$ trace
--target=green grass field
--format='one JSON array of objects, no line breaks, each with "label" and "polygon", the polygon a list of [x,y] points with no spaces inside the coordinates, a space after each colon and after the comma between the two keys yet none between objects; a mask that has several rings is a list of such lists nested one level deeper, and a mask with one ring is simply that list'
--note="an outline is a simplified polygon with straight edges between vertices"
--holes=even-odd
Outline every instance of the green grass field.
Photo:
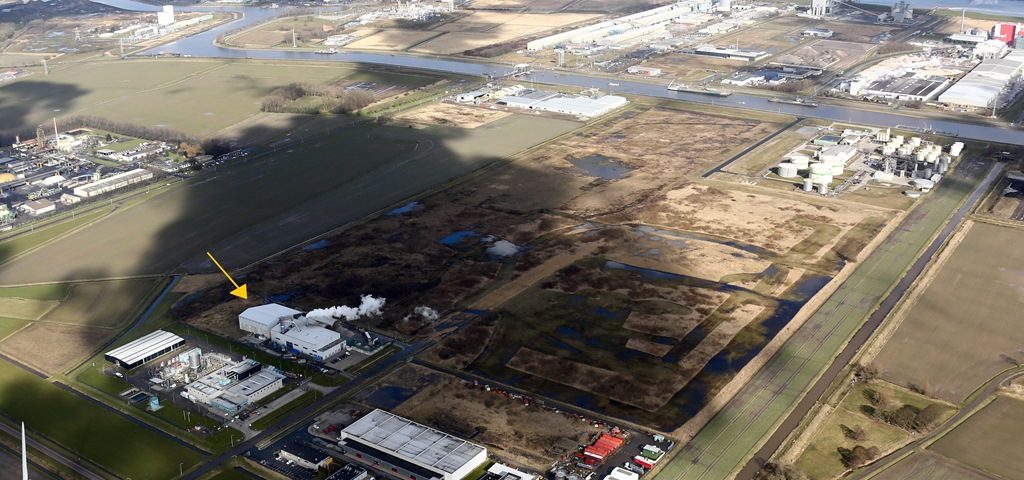
[{"label": "green grass field", "polygon": [[132,315],[138,311],[147,296],[161,280],[153,278],[139,278],[141,279],[118,280],[78,283],[71,285],[68,297],[57,307],[45,315],[44,320],[53,322],[115,328],[126,325],[132,319]]},{"label": "green grass field", "polygon": [[315,390],[306,392],[293,400],[262,416],[251,423],[251,427],[256,430],[262,430],[272,425],[273,423],[296,410],[310,404],[322,396],[320,392]]},{"label": "green grass field", "polygon": [[29,322],[23,320],[3,317],[0,317],[0,339],[5,338],[22,328]]},{"label": "green grass field", "polygon": [[[869,386],[862,383],[851,389],[814,436],[795,464],[798,470],[814,479],[834,478],[846,470],[837,449],[841,448],[852,448],[856,445],[867,447],[876,447],[885,452],[902,445],[911,440],[911,433],[869,416],[860,410],[863,405],[872,405],[865,394],[869,388],[883,393],[890,403],[886,408],[897,408],[901,405],[908,404],[922,409],[933,402],[922,396],[890,385],[884,382],[872,382]],[[862,440],[855,440],[845,437],[842,426],[853,429],[857,427],[863,428],[867,437]],[[955,411],[950,407],[946,415],[952,415]]]},{"label": "green grass field", "polygon": [[[874,361],[883,377],[895,383],[921,385],[931,395],[956,403],[961,401],[995,374],[1011,366],[1021,354],[1021,347],[1024,343],[1024,332],[1015,321],[1024,309],[1024,298],[1020,294],[1020,279],[1024,272],[1024,251],[1014,247],[1024,235],[1022,230],[976,222],[910,311]],[[963,341],[965,332],[970,332],[971,342]]]},{"label": "green grass field", "polygon": [[928,452],[918,452],[903,460],[871,478],[878,480],[990,480],[988,476],[975,472],[970,469],[954,463],[938,455]]},{"label": "green grass field", "polygon": [[275,88],[299,81],[316,84],[343,79],[405,85],[415,87],[430,83],[437,78],[419,74],[379,73],[361,70],[354,66],[335,63],[330,64],[186,59],[139,59],[80,63],[56,69],[48,76],[35,75],[0,86],[0,106],[6,112],[0,119],[0,131],[27,128],[34,131],[35,126],[50,119],[56,111],[60,117],[76,114],[89,114],[151,127],[160,126],[199,136],[209,135],[259,112],[261,100]]},{"label": "green grass field", "polygon": [[29,429],[39,433],[84,457],[101,465],[122,476],[137,478],[166,479],[177,475],[179,461],[190,467],[202,459],[199,454],[163,436],[135,424],[74,394],[65,391],[6,362],[0,361],[0,410],[12,418],[25,421]]},{"label": "green grass field", "polygon": [[1018,480],[1024,479],[1024,458],[1021,454],[1022,437],[1024,439],[1024,400],[1001,396],[988,405],[934,443],[929,449],[954,460],[1005,479]]},{"label": "green grass field", "polygon": [[33,228],[29,231],[7,239],[0,241],[0,265],[12,258],[40,245],[97,219],[110,212],[113,207],[106,206],[74,217],[37,228]]},{"label": "green grass field", "polygon": [[829,365],[833,358],[886,292],[898,280],[935,233],[968,195],[984,171],[973,171],[966,179],[962,171],[956,170],[946,178],[944,186],[934,191],[927,202],[920,203],[909,215],[910,229],[899,229],[865,260],[822,306],[786,343],[782,348],[690,442],[687,449],[674,457],[657,476],[656,480],[678,480],[727,478],[739,468],[761,439],[767,435],[799,399],[818,374]]}]

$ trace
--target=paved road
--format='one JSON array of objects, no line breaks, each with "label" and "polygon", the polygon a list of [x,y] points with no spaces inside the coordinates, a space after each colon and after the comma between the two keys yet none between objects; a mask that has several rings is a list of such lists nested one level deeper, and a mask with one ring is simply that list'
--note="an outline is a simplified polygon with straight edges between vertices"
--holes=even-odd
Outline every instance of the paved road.
[{"label": "paved road", "polygon": [[825,372],[812,387],[786,419],[774,432],[768,440],[739,473],[737,479],[750,479],[771,457],[817,403],[821,396],[850,363],[860,349],[871,337],[907,292],[916,282],[935,256],[958,227],[977,202],[986,192],[1002,171],[1002,165],[998,164],[990,170],[985,178],[974,190],[969,197],[960,207],[925,252],[921,254],[911,268],[892,291],[888,294],[862,327],[858,331]]},{"label": "paved road", "polygon": [[[49,458],[54,460],[72,470],[88,480],[105,480],[103,476],[98,475],[76,461],[71,459],[41,443],[34,439],[29,431],[26,442],[32,448]],[[0,423],[0,429],[16,438],[20,438],[21,434],[20,430],[4,423]]]},{"label": "paved road", "polygon": [[868,466],[858,470],[849,478],[858,479],[866,479],[894,465],[910,454],[934,440],[946,434],[962,420],[976,413],[1000,387],[1007,384],[1012,380],[1018,377],[1024,376],[1024,372],[1019,368],[994,378],[984,385],[971,402],[964,406],[941,426],[918,438],[909,444],[889,454]]},{"label": "paved road", "polygon": [[657,480],[721,479],[731,477],[765,437],[770,435],[802,397],[820,373],[825,370],[887,293],[912,265],[931,238],[954,212],[984,175],[984,163],[965,161],[945,181],[945,186],[933,192],[907,216],[894,233],[883,242],[794,334],[781,349],[683,449],[658,475]]},{"label": "paved road", "polygon": [[[258,444],[277,433],[281,429],[294,424],[307,417],[312,415],[336,400],[336,394],[322,397],[316,401],[280,419],[257,435],[210,459],[188,472],[182,478],[186,480],[195,480],[219,467],[220,465],[234,457],[243,455]],[[398,363],[409,361],[412,357],[432,344],[428,342],[419,342],[405,348],[400,352],[377,362],[365,370],[358,376],[342,385],[335,391],[339,394],[352,390],[361,385],[366,381],[389,369]]]}]

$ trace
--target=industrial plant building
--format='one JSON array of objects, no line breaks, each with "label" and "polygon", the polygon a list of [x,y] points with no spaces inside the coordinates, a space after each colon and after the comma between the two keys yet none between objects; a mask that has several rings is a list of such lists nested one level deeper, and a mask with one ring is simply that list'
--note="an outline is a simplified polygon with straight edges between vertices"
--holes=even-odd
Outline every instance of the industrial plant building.
[{"label": "industrial plant building", "polygon": [[592,98],[584,96],[566,96],[559,93],[536,90],[526,90],[518,95],[508,96],[501,99],[500,103],[512,108],[541,111],[578,116],[579,117],[592,118],[600,116],[625,106],[629,101],[624,97],[611,95],[607,95],[596,98]]},{"label": "industrial plant building", "polygon": [[172,333],[161,330],[157,330],[149,334],[129,343],[110,351],[105,354],[105,359],[126,369],[132,369],[185,345],[184,339]]},{"label": "industrial plant building", "polygon": [[280,348],[306,356],[318,361],[326,361],[343,352],[345,348],[345,343],[339,332],[317,325],[311,324],[305,318],[298,320],[282,322],[271,329],[271,341]]},{"label": "industrial plant building", "polygon": [[1016,82],[1020,80],[1022,71],[1024,67],[1024,51],[1014,51],[1002,58],[986,60],[981,63],[938,97],[939,102],[953,106],[976,108],[982,109],[998,107],[1000,103],[1009,99],[1002,98],[1003,92],[1007,90]]},{"label": "industrial plant building", "polygon": [[107,193],[122,188],[154,178],[153,173],[145,169],[135,169],[130,171],[112,175],[84,185],[79,186],[73,189],[73,194],[79,197],[85,198],[89,198]]},{"label": "industrial plant building", "polygon": [[239,328],[244,331],[257,335],[264,338],[270,338],[271,334],[271,329],[286,320],[290,320],[302,316],[303,312],[281,305],[273,303],[247,308],[239,316]]},{"label": "industrial plant building", "polygon": [[487,460],[487,450],[483,447],[381,410],[377,408],[340,431],[340,444],[348,457],[411,480],[460,480]]},{"label": "industrial plant building", "polygon": [[924,78],[916,76],[912,71],[902,76],[881,78],[873,82],[858,92],[861,95],[893,99],[905,101],[930,101],[945,87],[950,83],[950,79],[942,76],[933,76]]},{"label": "industrial plant building", "polygon": [[536,51],[554,47],[565,44],[590,44],[613,45],[629,41],[665,34],[667,24],[697,12],[707,12],[715,9],[712,0],[688,0],[613,19],[534,40],[527,43],[527,50]]},{"label": "industrial plant building", "polygon": [[238,362],[229,364],[215,370],[188,384],[182,392],[182,396],[196,403],[204,404],[227,414],[234,413],[282,388],[285,376],[271,367],[265,367],[260,363],[250,359],[244,359]]}]

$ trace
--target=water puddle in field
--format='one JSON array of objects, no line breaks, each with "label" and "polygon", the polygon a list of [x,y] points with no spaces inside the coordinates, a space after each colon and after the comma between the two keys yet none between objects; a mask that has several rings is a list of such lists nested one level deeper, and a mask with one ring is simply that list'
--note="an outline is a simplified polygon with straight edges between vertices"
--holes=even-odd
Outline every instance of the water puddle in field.
[{"label": "water puddle in field", "polygon": [[598,154],[592,154],[587,156],[578,158],[569,156],[566,160],[587,174],[596,177],[607,180],[616,180],[624,177],[633,171],[633,168],[613,158]]}]

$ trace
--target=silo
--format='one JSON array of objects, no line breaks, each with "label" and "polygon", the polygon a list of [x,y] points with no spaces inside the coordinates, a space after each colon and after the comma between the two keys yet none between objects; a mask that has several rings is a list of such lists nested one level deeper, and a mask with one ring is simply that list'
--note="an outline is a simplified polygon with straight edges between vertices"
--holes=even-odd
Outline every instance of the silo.
[{"label": "silo", "polygon": [[822,183],[819,185],[818,192],[822,195],[826,195],[828,192],[828,184],[826,183]]},{"label": "silo", "polygon": [[926,160],[927,150],[923,148],[921,148],[915,151],[915,158],[918,162],[922,162]]},{"label": "silo", "polygon": [[922,141],[920,137],[912,137],[909,139],[909,143],[915,147],[916,147],[920,146]]},{"label": "silo", "polygon": [[893,137],[893,141],[898,145],[902,145],[905,141],[905,137],[902,135],[895,135],[897,136]]},{"label": "silo", "polygon": [[959,156],[964,146],[965,145],[961,142],[954,142],[950,147],[950,155],[955,156]]},{"label": "silo", "polygon": [[877,141],[882,142],[886,142],[890,141],[891,135],[891,128],[887,128],[883,130],[879,130],[876,136]]},{"label": "silo", "polygon": [[933,174],[933,169],[930,167],[928,167],[924,169],[924,178],[931,178]]},{"label": "silo", "polygon": [[940,153],[934,149],[929,150],[929,151],[926,156],[926,161],[929,163],[934,163],[938,160]]},{"label": "silo", "polygon": [[899,147],[898,152],[901,156],[907,156],[911,155],[914,149],[913,145],[908,144],[904,144]]},{"label": "silo", "polygon": [[808,178],[804,180],[803,189],[806,192],[812,192],[814,187],[814,181],[809,178]]},{"label": "silo", "polygon": [[197,349],[194,349],[189,352],[188,362],[190,367],[197,370],[200,369],[201,361],[201,350]]},{"label": "silo", "polygon": [[793,178],[799,176],[798,167],[794,164],[790,162],[783,162],[778,165],[778,173],[780,177],[787,178]]},{"label": "silo", "polygon": [[820,163],[814,163],[810,165],[810,180],[817,184],[827,184],[832,182],[832,165],[818,162]]},{"label": "silo", "polygon": [[893,145],[884,145],[882,149],[882,153],[885,155],[893,155],[895,152],[897,147]]}]

